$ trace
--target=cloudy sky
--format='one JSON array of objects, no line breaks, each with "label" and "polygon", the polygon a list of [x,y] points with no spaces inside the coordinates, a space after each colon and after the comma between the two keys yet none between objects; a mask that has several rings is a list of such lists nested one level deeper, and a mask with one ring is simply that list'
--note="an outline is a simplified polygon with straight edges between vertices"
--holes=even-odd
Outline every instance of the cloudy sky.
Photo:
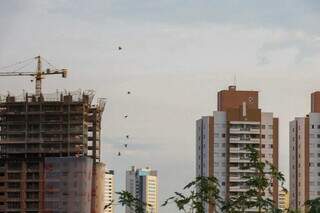
[{"label": "cloudy sky", "polygon": [[[280,168],[288,175],[288,122],[296,116],[304,116],[310,109],[309,94],[315,90],[320,90],[320,11],[320,2],[316,0],[223,0],[104,0],[98,1],[68,0],[3,0],[0,4],[0,67],[40,54],[56,66],[70,68],[69,78],[51,77],[45,80],[44,92],[55,92],[57,88],[70,90],[83,89],[95,89],[98,97],[107,98],[107,105],[103,120],[103,159],[110,169],[115,169],[117,190],[124,189],[125,171],[131,164],[139,167],[150,166],[159,171],[160,191],[161,202],[175,190],[180,190],[182,186],[194,177],[195,169],[195,120],[204,115],[210,115],[216,108],[216,93],[234,82],[234,75],[239,89],[256,90],[260,91],[260,106],[264,111],[272,112],[280,118]],[[34,86],[28,78],[9,78],[1,77],[0,82],[0,93],[5,94],[9,91],[19,95],[23,90],[32,91]],[[128,150],[124,150],[125,134],[131,134]],[[178,212],[172,207],[159,210],[160,212],[173,213]],[[122,157],[115,156],[118,151],[123,153]],[[116,50],[118,46],[124,47],[121,51]],[[125,92],[129,90],[133,93],[128,96]],[[129,115],[128,119],[122,119],[125,114]]]}]

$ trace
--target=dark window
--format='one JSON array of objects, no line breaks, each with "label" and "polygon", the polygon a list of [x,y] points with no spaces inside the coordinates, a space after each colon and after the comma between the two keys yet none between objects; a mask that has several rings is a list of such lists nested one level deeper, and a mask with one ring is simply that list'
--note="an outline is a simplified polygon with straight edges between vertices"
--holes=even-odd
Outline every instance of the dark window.
[{"label": "dark window", "polygon": [[261,135],[261,139],[262,137],[264,140],[265,136],[266,135]]},{"label": "dark window", "polygon": [[314,124],[312,124],[312,129],[314,129]]}]

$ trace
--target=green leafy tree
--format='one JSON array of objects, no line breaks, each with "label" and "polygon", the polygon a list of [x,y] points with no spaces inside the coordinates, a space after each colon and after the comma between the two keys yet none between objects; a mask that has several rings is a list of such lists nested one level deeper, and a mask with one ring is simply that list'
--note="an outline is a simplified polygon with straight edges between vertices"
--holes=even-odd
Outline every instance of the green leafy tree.
[{"label": "green leafy tree", "polygon": [[305,202],[305,206],[307,207],[309,211],[307,212],[312,213],[319,213],[320,211],[320,198],[314,198],[316,199],[309,200]]},{"label": "green leafy tree", "polygon": [[129,192],[127,191],[122,191],[120,192],[116,192],[116,193],[118,196],[118,203],[114,203],[116,202],[114,200],[105,206],[104,209],[106,209],[112,205],[118,205],[125,206],[132,209],[136,213],[147,213],[145,209],[147,208],[145,207],[151,206],[150,204],[146,204],[146,203],[137,198]]},{"label": "green leafy tree", "polygon": [[167,199],[161,206],[165,206],[170,203],[174,203],[180,211],[184,211],[186,213],[205,213],[205,204],[211,205],[215,207],[219,207],[222,201],[221,197],[219,195],[219,185],[217,179],[214,177],[206,177],[202,176],[195,179],[195,180],[186,185],[183,189],[184,193],[175,192],[175,195]]},{"label": "green leafy tree", "polygon": [[284,175],[280,172],[272,164],[268,162],[264,162],[261,160],[259,151],[251,145],[247,145],[246,150],[248,151],[247,158],[249,159],[249,163],[241,169],[245,170],[252,169],[254,174],[242,176],[245,180],[245,184],[248,188],[248,190],[236,196],[232,196],[225,204],[221,210],[232,213],[235,212],[243,212],[248,209],[254,208],[258,209],[258,212],[281,212],[281,210],[275,207],[275,202],[271,199],[265,196],[266,192],[271,194],[271,188],[275,181],[280,182],[283,188],[284,179]]}]

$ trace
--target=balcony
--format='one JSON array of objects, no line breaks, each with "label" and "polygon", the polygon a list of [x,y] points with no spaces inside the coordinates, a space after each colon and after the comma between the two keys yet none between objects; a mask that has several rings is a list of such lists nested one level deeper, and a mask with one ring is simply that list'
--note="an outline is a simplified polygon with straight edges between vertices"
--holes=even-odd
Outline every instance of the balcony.
[{"label": "balcony", "polygon": [[230,130],[230,134],[260,134],[260,128],[252,127],[231,127]]},{"label": "balcony", "polygon": [[230,186],[230,192],[244,192],[248,190],[249,188],[250,187],[243,185],[244,186],[239,185],[241,186]]},{"label": "balcony", "polygon": [[250,151],[249,151],[244,148],[233,148],[233,147],[229,149],[230,153],[250,153]]},{"label": "balcony", "polygon": [[238,137],[230,137],[230,143],[246,144],[260,144],[260,138],[254,138]]},{"label": "balcony", "polygon": [[230,182],[245,182],[246,180],[240,177],[242,176],[238,175],[236,176],[230,176],[229,179]]},{"label": "balcony", "polygon": [[251,161],[247,158],[234,157],[230,157],[229,161],[231,162],[229,163],[248,163]]},{"label": "balcony", "polygon": [[240,173],[253,173],[256,171],[252,168],[248,169],[241,169],[241,167],[229,167],[229,171],[231,172]]}]

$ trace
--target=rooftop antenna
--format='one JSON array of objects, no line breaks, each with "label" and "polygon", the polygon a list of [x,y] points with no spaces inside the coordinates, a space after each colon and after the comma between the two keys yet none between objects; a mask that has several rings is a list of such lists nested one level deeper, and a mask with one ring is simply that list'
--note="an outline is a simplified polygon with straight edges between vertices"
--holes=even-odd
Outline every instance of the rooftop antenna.
[{"label": "rooftop antenna", "polygon": [[237,78],[236,73],[234,74],[233,85],[236,86],[237,82]]}]

